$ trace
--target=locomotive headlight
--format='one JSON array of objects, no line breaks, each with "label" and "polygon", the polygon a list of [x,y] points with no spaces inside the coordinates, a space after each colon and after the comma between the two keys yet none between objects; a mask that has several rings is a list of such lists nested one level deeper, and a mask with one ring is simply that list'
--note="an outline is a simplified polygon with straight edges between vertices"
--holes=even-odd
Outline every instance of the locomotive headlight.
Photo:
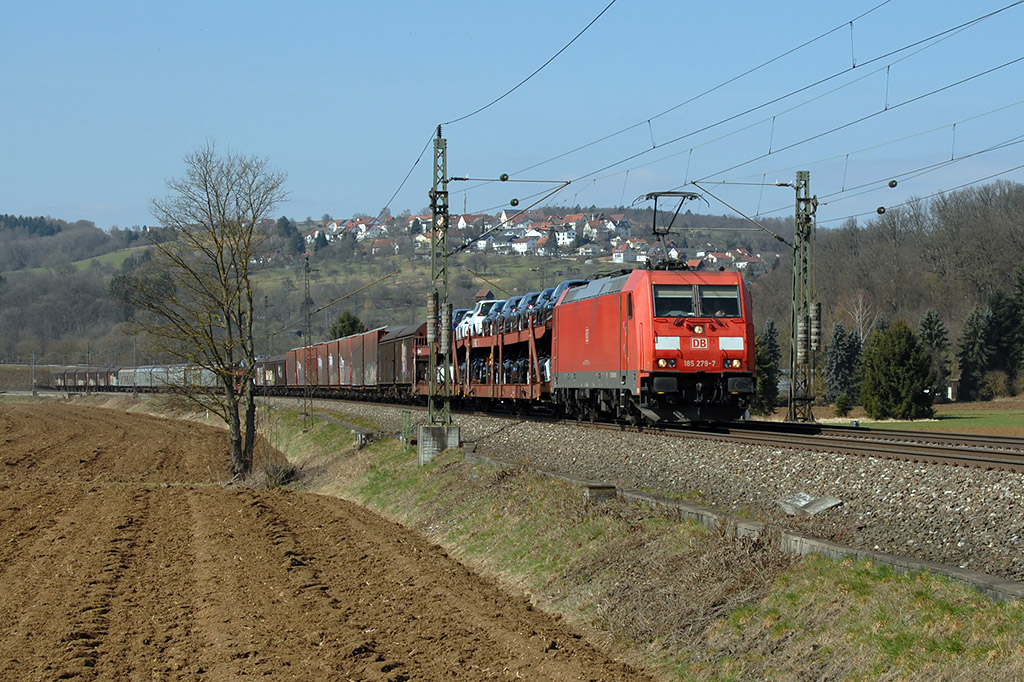
[{"label": "locomotive headlight", "polygon": [[739,368],[741,365],[741,359],[725,359],[724,365],[726,368],[730,367],[735,368]]},{"label": "locomotive headlight", "polygon": [[693,332],[697,334],[701,334],[705,331],[703,325],[697,325],[693,326]]},{"label": "locomotive headlight", "polygon": [[668,362],[666,358],[661,358],[657,360],[657,366],[660,368],[665,368],[668,366]]}]

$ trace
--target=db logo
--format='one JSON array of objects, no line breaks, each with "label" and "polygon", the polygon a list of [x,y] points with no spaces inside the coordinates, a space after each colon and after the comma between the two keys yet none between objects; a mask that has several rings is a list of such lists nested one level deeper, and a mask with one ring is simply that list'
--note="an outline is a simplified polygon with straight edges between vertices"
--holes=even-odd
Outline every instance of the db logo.
[{"label": "db logo", "polygon": [[709,343],[708,338],[704,337],[691,337],[691,345],[692,349],[701,350],[707,350],[709,347]]}]

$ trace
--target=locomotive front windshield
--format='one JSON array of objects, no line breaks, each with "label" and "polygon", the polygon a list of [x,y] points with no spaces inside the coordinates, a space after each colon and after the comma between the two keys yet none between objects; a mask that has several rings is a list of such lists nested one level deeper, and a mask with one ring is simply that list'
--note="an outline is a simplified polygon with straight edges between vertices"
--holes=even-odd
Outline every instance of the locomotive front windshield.
[{"label": "locomotive front windshield", "polygon": [[694,315],[693,296],[693,285],[679,285],[655,284],[653,288],[654,300],[654,311],[655,317],[688,317]]},{"label": "locomotive front windshield", "polygon": [[698,290],[702,315],[720,317],[741,317],[738,286],[734,285],[699,285]]},{"label": "locomotive front windshield", "polygon": [[[679,285],[655,284],[653,288],[654,310],[654,317],[691,317],[695,316],[710,317],[741,317],[741,309],[738,285]],[[698,306],[694,305],[695,288]]]}]

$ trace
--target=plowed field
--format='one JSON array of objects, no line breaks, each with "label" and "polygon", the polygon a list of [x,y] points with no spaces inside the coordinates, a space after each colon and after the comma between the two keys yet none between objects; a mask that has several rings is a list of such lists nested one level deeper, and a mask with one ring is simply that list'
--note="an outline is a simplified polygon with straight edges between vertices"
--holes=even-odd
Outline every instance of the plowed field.
[{"label": "plowed field", "polygon": [[343,500],[303,493],[224,488],[226,438],[222,432],[189,423],[66,405],[0,405],[0,680],[102,679],[109,680],[200,679],[219,680],[260,675],[273,680],[447,680],[523,679],[538,680],[630,680],[644,677],[589,645],[569,628],[447,557],[444,551],[395,525]]}]

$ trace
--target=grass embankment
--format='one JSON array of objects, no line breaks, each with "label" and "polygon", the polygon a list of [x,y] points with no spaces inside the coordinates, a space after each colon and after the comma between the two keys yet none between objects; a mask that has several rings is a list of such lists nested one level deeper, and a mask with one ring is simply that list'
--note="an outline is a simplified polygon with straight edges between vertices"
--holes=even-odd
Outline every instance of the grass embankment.
[{"label": "grass embankment", "polygon": [[878,428],[894,428],[965,433],[978,433],[1024,437],[1024,398],[1014,397],[981,402],[943,404],[937,405],[934,419],[911,422],[862,422],[863,425]]},{"label": "grass embankment", "polygon": [[898,576],[888,567],[865,562],[834,562],[815,557],[794,562],[765,544],[731,540],[691,522],[679,522],[655,512],[616,501],[594,504],[584,499],[578,487],[529,472],[467,463],[458,452],[444,452],[430,465],[418,467],[415,452],[406,451],[397,440],[379,440],[360,450],[342,412],[329,421],[320,418],[304,433],[300,415],[278,410],[268,422],[270,440],[304,471],[296,488],[349,498],[378,511],[436,540],[464,562],[494,575],[513,588],[526,590],[542,607],[557,612],[673,680],[806,679],[893,680],[1024,679],[1024,604],[994,604],[968,587],[929,575]]}]

